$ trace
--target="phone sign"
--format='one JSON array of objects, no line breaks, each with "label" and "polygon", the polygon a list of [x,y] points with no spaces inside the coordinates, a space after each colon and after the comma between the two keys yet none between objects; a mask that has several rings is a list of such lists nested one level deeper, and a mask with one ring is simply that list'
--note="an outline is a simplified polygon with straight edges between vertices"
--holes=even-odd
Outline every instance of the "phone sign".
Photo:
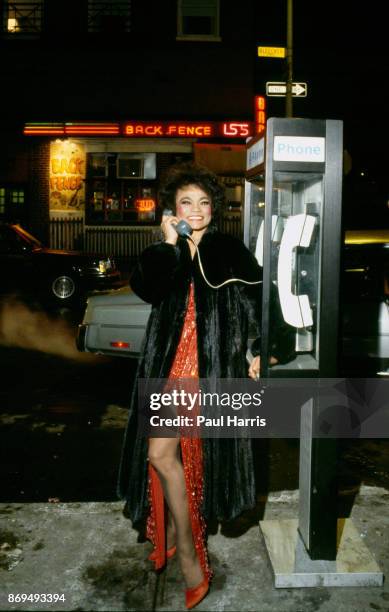
[{"label": "phone sign", "polygon": [[301,162],[325,162],[325,138],[321,137],[280,136],[274,136],[274,144],[273,159],[276,161]]},{"label": "phone sign", "polygon": [[251,170],[257,166],[262,164],[264,161],[264,157],[265,139],[261,138],[252,145],[252,146],[247,149],[246,166],[246,171]]}]

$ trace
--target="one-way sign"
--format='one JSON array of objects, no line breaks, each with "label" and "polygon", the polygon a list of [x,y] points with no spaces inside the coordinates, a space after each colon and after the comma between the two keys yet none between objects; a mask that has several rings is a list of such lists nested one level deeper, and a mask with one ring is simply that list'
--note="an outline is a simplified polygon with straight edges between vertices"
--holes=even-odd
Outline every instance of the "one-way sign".
[{"label": "one-way sign", "polygon": [[[287,84],[284,82],[266,82],[266,95],[269,96],[283,97],[286,96]],[[292,82],[292,97],[307,97],[307,83],[301,82]]]}]

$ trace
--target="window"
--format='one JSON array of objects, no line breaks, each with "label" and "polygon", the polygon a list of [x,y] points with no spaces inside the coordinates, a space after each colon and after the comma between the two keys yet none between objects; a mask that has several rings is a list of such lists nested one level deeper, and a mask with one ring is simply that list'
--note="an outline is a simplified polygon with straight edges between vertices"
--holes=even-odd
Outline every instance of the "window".
[{"label": "window", "polygon": [[3,215],[5,212],[5,188],[1,187],[0,188],[0,215]]},{"label": "window", "polygon": [[178,0],[178,18],[177,39],[186,40],[220,40],[219,31],[219,0]]},{"label": "window", "polygon": [[86,223],[95,224],[130,223],[128,224],[151,223],[155,222],[156,204],[156,153],[90,153],[88,156],[86,186],[87,190],[86,196],[87,204]]},{"label": "window", "polygon": [[24,0],[23,2],[15,1],[4,2],[3,25],[3,31],[11,35],[25,34],[30,35],[37,35],[41,33],[42,27],[43,0]]},{"label": "window", "polygon": [[10,192],[10,198],[11,204],[24,204],[24,200],[25,196],[24,189],[11,189]]},{"label": "window", "polygon": [[131,20],[131,0],[88,0],[88,31],[94,33],[102,32],[105,33],[121,33],[130,32]]},{"label": "window", "polygon": [[25,188],[18,186],[5,186],[0,188],[0,218],[4,220],[5,219],[11,221],[21,221],[25,211]]},{"label": "window", "polygon": [[106,177],[108,169],[107,160],[107,156],[104,154],[92,154],[88,156],[88,176],[92,177]]},{"label": "window", "polygon": [[130,179],[141,178],[143,177],[143,160],[138,157],[129,157],[121,155],[118,155],[117,162],[117,174],[118,178],[126,178]]}]

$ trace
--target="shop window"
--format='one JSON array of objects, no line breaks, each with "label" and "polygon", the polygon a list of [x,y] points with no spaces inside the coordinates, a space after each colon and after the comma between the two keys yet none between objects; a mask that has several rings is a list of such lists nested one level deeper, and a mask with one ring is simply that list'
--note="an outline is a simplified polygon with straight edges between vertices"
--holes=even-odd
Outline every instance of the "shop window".
[{"label": "shop window", "polygon": [[89,176],[96,177],[107,177],[107,156],[104,154],[90,154],[88,157],[88,169],[87,171]]},{"label": "shop window", "polygon": [[86,195],[87,199],[86,222],[92,224],[110,224],[114,223],[135,224],[154,223],[156,210],[156,155],[152,153],[137,154],[121,153],[98,154],[92,153],[88,157],[86,184]]},{"label": "shop window", "polygon": [[117,174],[118,178],[129,178],[134,179],[143,177],[143,160],[140,158],[132,157],[118,156],[117,161]]},{"label": "shop window", "polygon": [[219,0],[178,0],[177,29],[177,39],[182,40],[220,40],[219,19]]},{"label": "shop window", "polygon": [[133,178],[156,179],[156,155],[153,153],[142,154],[122,153],[117,155],[117,178]]},{"label": "shop window", "polygon": [[43,7],[44,3],[43,0],[23,0],[22,2],[16,1],[7,1],[3,3],[3,31],[11,35],[40,35],[42,28]]},{"label": "shop window", "polygon": [[88,28],[89,32],[101,33],[111,33],[115,34],[120,33],[130,32],[131,28],[131,0],[124,1],[116,0],[88,0]]}]

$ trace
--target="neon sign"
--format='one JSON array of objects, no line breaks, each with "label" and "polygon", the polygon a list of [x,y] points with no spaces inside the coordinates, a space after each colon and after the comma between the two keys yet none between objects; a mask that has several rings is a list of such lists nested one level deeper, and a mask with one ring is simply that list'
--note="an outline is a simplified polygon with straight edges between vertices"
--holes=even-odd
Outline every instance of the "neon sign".
[{"label": "neon sign", "polygon": [[117,123],[96,123],[87,122],[83,123],[30,123],[26,124],[23,131],[24,135],[54,135],[58,136],[75,135],[81,136],[84,135],[120,135],[120,125]]},{"label": "neon sign", "polygon": [[159,123],[136,122],[132,123],[127,123],[124,127],[126,137],[127,136],[149,136],[158,137],[162,136],[175,137],[210,137],[214,136],[214,126],[210,123],[178,123],[174,122],[164,123],[166,122]]},{"label": "neon sign", "polygon": [[260,134],[265,131],[266,121],[266,100],[264,96],[259,96],[255,96],[254,101],[255,111],[254,109],[255,125],[255,130],[256,134]]},{"label": "neon sign", "polygon": [[230,137],[244,137],[249,136],[251,131],[249,123],[227,122],[229,123],[223,123],[222,126],[223,135]]},{"label": "neon sign", "polygon": [[155,210],[155,206],[156,206],[155,202],[153,199],[147,198],[149,199],[136,199],[135,203],[136,209],[139,212],[150,212]]},{"label": "neon sign", "polygon": [[23,131],[24,135],[54,135],[52,136],[64,135],[64,125],[59,123],[54,124],[46,123],[32,123],[30,124],[26,124]]},{"label": "neon sign", "polygon": [[169,121],[155,122],[135,121],[127,122],[123,124],[115,123],[81,122],[73,123],[26,123],[23,131],[24,135],[33,136],[106,136],[151,137],[202,138],[244,138],[254,135],[253,122],[235,121],[221,122],[193,122]]},{"label": "neon sign", "polygon": [[131,122],[124,124],[124,135],[132,137],[183,137],[204,138],[217,137],[240,138],[246,137],[252,134],[253,128],[251,122],[238,122],[206,122],[202,123],[198,122]]},{"label": "neon sign", "polygon": [[70,135],[120,135],[120,128],[119,124],[115,123],[65,123],[65,134]]}]

